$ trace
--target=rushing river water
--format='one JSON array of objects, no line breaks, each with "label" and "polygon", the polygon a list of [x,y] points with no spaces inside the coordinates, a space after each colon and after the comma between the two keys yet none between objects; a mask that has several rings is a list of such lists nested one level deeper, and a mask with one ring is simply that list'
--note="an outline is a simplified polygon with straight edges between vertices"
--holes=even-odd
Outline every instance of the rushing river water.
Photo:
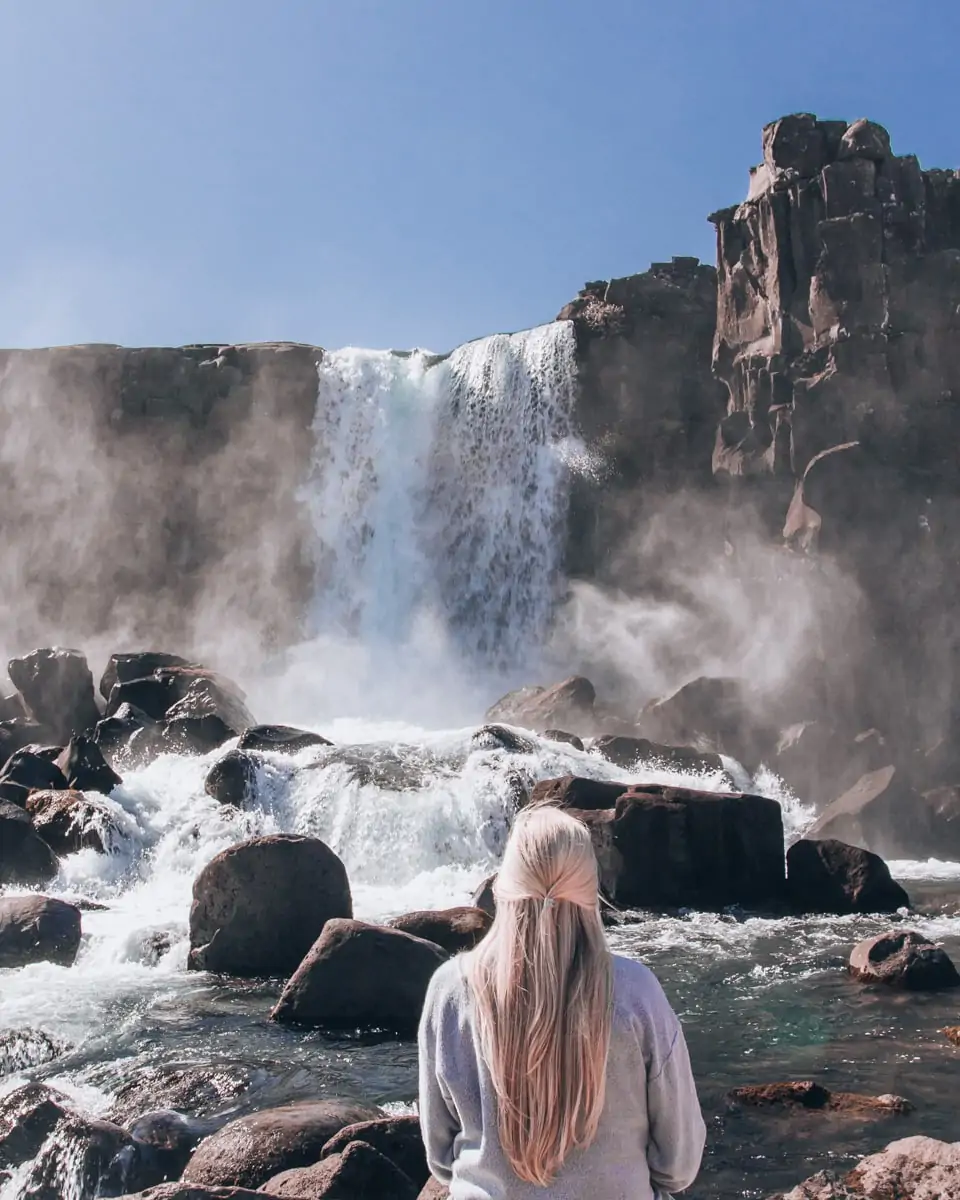
[{"label": "rushing river water", "polygon": [[[166,757],[128,775],[111,799],[120,831],[108,857],[85,851],[66,859],[53,893],[100,902],[105,910],[83,912],[83,947],[72,969],[44,963],[5,973],[0,994],[0,1029],[31,1031],[8,1054],[4,1091],[29,1078],[43,1079],[76,1096],[87,1111],[107,1112],[118,1085],[157,1065],[200,1065],[243,1090],[220,1105],[221,1117],[301,1097],[350,1096],[406,1108],[416,1100],[415,1046],[370,1036],[334,1037],[273,1025],[267,1018],[283,981],[226,981],[186,972],[187,920],[193,878],[214,853],[242,837],[275,830],[320,835],[342,856],[349,873],[358,917],[381,918],[413,909],[463,903],[497,861],[507,829],[515,783],[571,773],[626,780],[631,775],[590,754],[537,738],[524,755],[473,746],[470,729],[440,734],[386,726],[333,725],[318,729],[342,745],[350,734],[350,753],[315,748],[291,759],[267,755],[260,773],[261,805],[248,813],[220,807],[202,790],[209,759]],[[761,1197],[812,1172],[814,1167],[882,1144],[903,1132],[955,1137],[960,1055],[936,1031],[960,1017],[954,997],[897,996],[853,985],[843,969],[852,943],[890,924],[872,917],[771,919],[743,914],[685,913],[671,916],[635,915],[633,922],[610,934],[615,950],[640,957],[657,971],[685,1023],[711,1132],[707,1163],[693,1197]],[[865,1123],[813,1114],[784,1119],[727,1112],[723,1097],[729,1087],[748,1082],[811,1076],[838,1090],[903,1094],[917,1105],[915,1115]],[[908,880],[921,913],[909,921],[960,955],[960,865],[898,864],[901,876],[941,875],[938,881]],[[781,798],[789,837],[797,834],[809,813],[767,774],[753,785]],[[682,777],[640,767],[633,777],[720,787],[720,779]],[[62,1050],[54,1059],[31,1066],[44,1049],[36,1035],[45,1034]],[[7,1200],[23,1195],[17,1177],[0,1194]]]}]

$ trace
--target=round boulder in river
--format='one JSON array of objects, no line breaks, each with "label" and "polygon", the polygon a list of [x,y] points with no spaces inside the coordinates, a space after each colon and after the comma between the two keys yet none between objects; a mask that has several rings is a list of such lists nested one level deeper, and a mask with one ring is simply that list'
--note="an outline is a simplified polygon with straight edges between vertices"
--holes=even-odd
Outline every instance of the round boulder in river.
[{"label": "round boulder in river", "polygon": [[895,930],[858,943],[850,955],[849,969],[855,977],[866,982],[880,983],[910,991],[933,990],[960,987],[960,974],[947,954],[921,934],[910,930]]},{"label": "round boulder in river", "polygon": [[393,919],[388,923],[390,928],[397,929],[438,945],[450,954],[456,954],[473,948],[488,932],[493,920],[490,914],[480,907],[462,906],[441,910],[427,910],[412,912]]},{"label": "round boulder in river", "polygon": [[790,903],[796,911],[804,913],[830,913],[842,915],[857,913],[890,913],[910,905],[909,897],[904,889],[892,879],[889,869],[883,859],[869,851],[834,839],[801,839],[792,845],[787,852],[787,884]]},{"label": "round boulder in river", "polygon": [[74,962],[81,939],[81,915],[79,909],[61,900],[35,895],[0,898],[0,967],[18,967],[41,961],[48,961],[69,967]]},{"label": "round boulder in river", "polygon": [[383,1114],[377,1108],[345,1100],[303,1102],[257,1112],[230,1122],[199,1145],[181,1177],[184,1182],[209,1186],[228,1186],[256,1189],[281,1172],[310,1165],[319,1160],[324,1145],[345,1126],[375,1119]]},{"label": "round boulder in river", "polygon": [[201,872],[194,883],[190,922],[189,968],[245,976],[287,975],[294,971],[331,917],[352,917],[352,901],[346,871],[339,857],[318,838],[279,834],[250,839],[219,853]]}]

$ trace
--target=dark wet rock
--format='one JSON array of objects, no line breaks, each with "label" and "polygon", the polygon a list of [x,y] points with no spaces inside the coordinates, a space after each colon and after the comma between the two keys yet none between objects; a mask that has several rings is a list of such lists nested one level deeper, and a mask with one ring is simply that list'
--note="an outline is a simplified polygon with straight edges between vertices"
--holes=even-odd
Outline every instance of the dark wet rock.
[{"label": "dark wet rock", "polygon": [[34,744],[38,744],[47,736],[48,730],[30,717],[19,717],[0,722],[0,764],[5,764],[10,757],[17,751]]},{"label": "dark wet rock", "polygon": [[204,786],[207,793],[220,803],[240,808],[249,808],[255,804],[257,795],[257,764],[252,755],[239,750],[232,750],[214,764],[206,776]]},{"label": "dark wet rock", "polygon": [[305,749],[315,746],[333,746],[332,742],[318,734],[283,725],[255,725],[242,732],[237,749],[244,750],[269,751],[277,753],[295,754]]},{"label": "dark wet rock", "polygon": [[529,798],[529,804],[546,803],[569,809],[585,810],[614,808],[619,797],[629,790],[631,784],[602,780],[597,780],[570,775],[556,779],[539,781],[535,786]]},{"label": "dark wet rock", "polygon": [[374,1107],[345,1100],[303,1102],[260,1111],[230,1122],[199,1145],[183,1174],[183,1181],[195,1184],[258,1188],[282,1172],[311,1165],[320,1158],[324,1145],[345,1126],[375,1119],[383,1114]]},{"label": "dark wet rock", "polygon": [[147,765],[161,750],[162,726],[142,710],[129,703],[123,703],[112,716],[104,717],[96,726],[91,737],[109,764],[127,767],[139,767]]},{"label": "dark wet rock", "polygon": [[177,753],[207,753],[256,723],[246,706],[242,692],[228,679],[204,668],[189,666],[159,667],[151,676],[114,684],[107,705],[107,716],[113,716],[125,702],[143,711],[153,720],[164,722],[163,741],[166,748]]},{"label": "dark wet rock", "polygon": [[31,789],[22,784],[7,780],[0,779],[0,800],[24,809],[26,808],[28,798],[31,794]]},{"label": "dark wet rock", "polygon": [[396,1165],[419,1188],[428,1180],[429,1174],[418,1116],[414,1114],[382,1118],[345,1127],[336,1134],[323,1148],[323,1157],[344,1152],[351,1142],[361,1141],[373,1148]]},{"label": "dark wet rock", "polygon": [[768,1200],[902,1200],[960,1200],[960,1142],[948,1143],[923,1136],[913,1136],[893,1142],[882,1151],[864,1158],[850,1171],[823,1171],[787,1192],[772,1196]]},{"label": "dark wet rock", "polygon": [[670,696],[652,702],[643,709],[637,722],[642,736],[662,745],[677,747],[694,747],[717,754],[727,754],[751,768],[770,757],[779,735],[760,714],[760,707],[753,699],[745,681],[733,678],[700,677],[686,684]]},{"label": "dark wet rock", "polygon": [[[436,944],[400,931],[352,920],[330,920],[289,981],[271,1015],[277,1022],[333,1029],[377,1029],[408,1037],[415,1035],[430,977],[449,955]],[[388,978],[391,987],[383,987]]]},{"label": "dark wet rock", "polygon": [[572,726],[575,730],[592,728],[596,692],[591,682],[583,677],[575,676],[548,687],[534,686],[523,688],[508,694],[495,703],[485,714],[485,719],[490,722],[516,725],[539,732],[555,726]]},{"label": "dark wet rock", "polygon": [[419,1188],[397,1165],[365,1141],[353,1140],[340,1152],[326,1157],[312,1166],[286,1171],[269,1180],[265,1186],[271,1195],[302,1200],[336,1200],[343,1197],[388,1197],[392,1200],[417,1200]]},{"label": "dark wet rock", "polygon": [[0,778],[0,782],[16,784],[28,790],[67,789],[67,781],[58,765],[50,761],[47,756],[34,753],[27,749],[22,749],[14,753],[4,766]]},{"label": "dark wet rock", "polygon": [[31,817],[24,809],[0,799],[0,885],[17,884],[28,886],[41,885],[50,881],[57,875],[59,868],[57,858],[35,829]]},{"label": "dark wet rock", "polygon": [[323,752],[319,760],[306,764],[307,769],[317,769],[340,765],[353,783],[397,792],[418,790],[438,773],[448,772],[462,761],[462,757],[450,759],[438,756],[419,746],[400,746],[376,744],[363,744],[352,746],[339,746]]},{"label": "dark wet rock", "polygon": [[479,907],[465,906],[435,911],[431,910],[415,911],[389,920],[388,926],[440,946],[451,955],[472,949],[487,933],[492,923],[490,915]]},{"label": "dark wet rock", "polygon": [[277,1200],[270,1194],[264,1192],[260,1189],[254,1190],[242,1188],[194,1185],[186,1182],[171,1182],[152,1187],[136,1193],[128,1193],[120,1200]]},{"label": "dark wet rock", "polygon": [[[633,770],[641,763],[662,765],[668,769],[690,774],[705,775],[717,775],[725,770],[719,754],[699,751],[690,746],[670,746],[652,742],[644,738],[605,735],[600,737],[593,743],[592,750],[613,763],[627,770]],[[734,781],[726,775],[731,787]]]},{"label": "dark wet rock", "polygon": [[854,948],[850,956],[849,969],[854,977],[867,983],[879,983],[909,991],[937,990],[960,987],[960,975],[945,951],[931,943],[923,934],[909,930],[895,930],[863,941]]},{"label": "dark wet rock", "polygon": [[73,965],[81,939],[81,915],[78,909],[57,899],[35,895],[0,897],[0,968],[20,967],[33,962],[48,961],[67,966]]},{"label": "dark wet rock", "polygon": [[125,684],[152,676],[159,670],[179,667],[198,668],[198,664],[192,663],[188,660],[177,655],[158,651],[141,651],[143,652],[113,654],[108,662],[100,681],[99,690],[104,700],[109,700],[113,688],[119,683]]},{"label": "dark wet rock", "polygon": [[144,1114],[162,1109],[188,1113],[195,1117],[203,1117],[223,1109],[247,1091],[250,1085],[250,1071],[239,1064],[224,1062],[201,1066],[156,1066],[143,1069],[121,1083],[117,1089],[108,1114],[111,1120],[128,1125]]},{"label": "dark wet rock", "polygon": [[890,764],[864,775],[842,795],[824,808],[807,835],[814,838],[835,838],[859,845],[890,858],[918,858],[937,857],[948,859],[960,856],[960,788],[942,787],[922,792],[915,787],[908,773]]},{"label": "dark wet rock", "polygon": [[10,1168],[34,1158],[47,1138],[72,1109],[67,1097],[43,1084],[31,1083],[0,1097],[0,1166]]},{"label": "dark wet rock", "polygon": [[481,727],[472,734],[470,741],[471,749],[478,750],[492,750],[501,749],[511,753],[531,753],[535,748],[535,743],[515,730],[503,725],[488,724]]},{"label": "dark wet rock", "polygon": [[287,975],[297,967],[330,918],[352,916],[352,901],[346,872],[340,859],[319,839],[289,835],[271,835],[248,840],[219,853],[201,872],[194,883],[190,922],[189,968],[247,976]]},{"label": "dark wet rock", "polygon": [[122,784],[122,778],[107,764],[99,747],[92,738],[82,734],[74,735],[58,757],[56,763],[67,782],[68,787],[84,791],[95,791],[107,795],[116,787]]},{"label": "dark wet rock", "polygon": [[39,1029],[23,1028],[7,1030],[0,1034],[0,1076],[20,1073],[26,1070],[46,1064],[66,1053],[71,1048],[67,1043]]},{"label": "dark wet rock", "polygon": [[617,798],[613,808],[568,809],[589,826],[597,854],[602,892],[618,907],[662,908],[685,907],[721,908],[734,904],[752,906],[782,903],[785,887],[782,816],[779,804],[769,798],[744,794],[724,794],[657,785],[632,785]]},{"label": "dark wet rock", "polygon": [[103,802],[87,797],[81,790],[35,791],[28,796],[26,808],[32,819],[36,831],[55,854],[63,856],[89,848],[101,853],[109,853],[111,848],[122,836],[115,813]]},{"label": "dark wet rock", "polygon": [[56,1128],[55,1135],[44,1144],[29,1170],[22,1194],[34,1200],[63,1200],[66,1193],[105,1197],[122,1195],[129,1183],[136,1187],[156,1181],[140,1175],[140,1164],[132,1138],[126,1131],[108,1122],[77,1112],[68,1110]]},{"label": "dark wet rock", "polygon": [[78,651],[59,648],[37,649],[26,656],[11,659],[8,665],[10,678],[22,697],[28,711],[36,721],[50,731],[55,741],[66,743],[73,734],[91,729],[101,717],[95,700],[92,675],[84,655]]},{"label": "dark wet rock", "polygon": [[179,1179],[204,1132],[200,1123],[190,1120],[181,1113],[170,1110],[159,1110],[143,1114],[127,1128],[135,1144],[138,1176],[142,1178],[150,1177],[155,1183]]},{"label": "dark wet rock", "polygon": [[575,750],[584,751],[584,744],[581,738],[575,734],[569,733],[563,730],[557,729],[548,729],[543,732],[543,737],[548,740],[560,743],[565,743],[571,745]]},{"label": "dark wet rock", "polygon": [[910,906],[909,895],[891,876],[886,863],[878,855],[836,840],[817,840],[806,838],[792,844],[787,853],[787,886],[789,901],[795,911],[803,913],[891,913]]},{"label": "dark wet rock", "polygon": [[904,1115],[914,1111],[914,1106],[904,1098],[893,1095],[871,1096],[854,1093],[834,1092],[812,1081],[778,1082],[767,1084],[742,1086],[731,1090],[726,1096],[734,1106],[776,1110],[797,1109],[856,1115]]},{"label": "dark wet rock", "polygon": [[485,912],[492,918],[496,916],[496,904],[494,892],[494,885],[496,878],[496,874],[492,874],[484,879],[478,886],[473,895],[471,905],[480,909]]},{"label": "dark wet rock", "polygon": [[178,677],[170,674],[160,675],[155,674],[146,677],[115,684],[111,690],[107,703],[105,716],[110,717],[116,715],[126,706],[145,714],[153,721],[162,722],[168,711],[187,690],[178,686]]},{"label": "dark wet rock", "polygon": [[16,693],[10,696],[4,696],[0,693],[0,723],[12,722],[26,717],[26,710],[22,697]]},{"label": "dark wet rock", "polygon": [[146,966],[156,966],[179,939],[179,930],[170,927],[141,930],[136,933],[131,943],[128,943],[128,954],[130,961],[136,961]]}]

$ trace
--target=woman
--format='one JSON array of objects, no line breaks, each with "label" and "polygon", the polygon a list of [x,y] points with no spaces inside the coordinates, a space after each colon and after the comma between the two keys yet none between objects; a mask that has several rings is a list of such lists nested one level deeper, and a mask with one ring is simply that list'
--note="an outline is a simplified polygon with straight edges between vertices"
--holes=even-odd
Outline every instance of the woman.
[{"label": "woman", "polygon": [[431,981],[420,1026],[420,1119],[430,1170],[450,1188],[451,1200],[650,1200],[689,1187],[700,1168],[705,1132],[682,1030],[655,976],[644,965],[609,953],[599,915],[596,859],[586,825],[557,809],[544,806],[524,810],[516,820],[495,885],[497,915],[491,930],[477,948],[442,965]]}]

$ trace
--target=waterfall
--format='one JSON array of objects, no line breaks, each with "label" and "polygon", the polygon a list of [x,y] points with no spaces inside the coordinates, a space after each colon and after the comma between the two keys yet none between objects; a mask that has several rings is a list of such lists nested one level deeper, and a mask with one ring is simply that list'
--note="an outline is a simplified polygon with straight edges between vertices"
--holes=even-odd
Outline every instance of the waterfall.
[{"label": "waterfall", "polygon": [[493,336],[463,345],[443,360],[420,351],[405,353],[348,349],[327,353],[320,365],[313,470],[304,494],[316,536],[316,592],[311,620],[317,633],[341,632],[371,646],[404,643],[420,619],[433,620],[467,660],[486,666],[516,665],[538,647],[549,625],[562,566],[576,374],[575,341],[571,323],[558,322],[517,334]]}]

